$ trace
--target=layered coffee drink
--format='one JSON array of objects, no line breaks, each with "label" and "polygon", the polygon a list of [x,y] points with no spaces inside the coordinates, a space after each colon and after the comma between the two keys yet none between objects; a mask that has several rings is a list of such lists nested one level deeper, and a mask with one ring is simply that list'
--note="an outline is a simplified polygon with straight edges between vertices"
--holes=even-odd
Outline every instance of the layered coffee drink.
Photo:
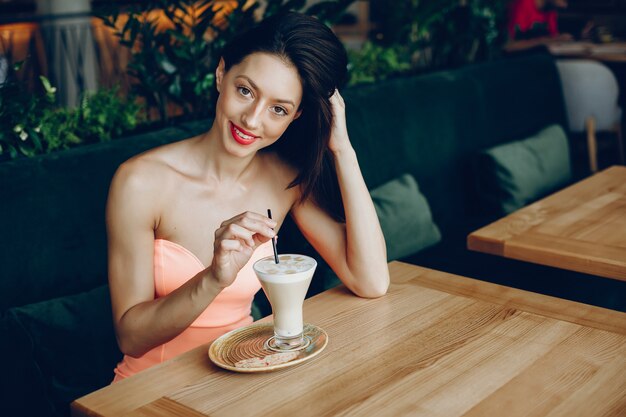
[{"label": "layered coffee drink", "polygon": [[255,262],[253,268],[272,307],[274,322],[274,339],[270,346],[283,350],[297,349],[303,345],[303,324],[302,305],[316,267],[318,263],[312,258],[304,255],[287,254],[279,256],[279,264],[275,263],[274,257],[267,257]]}]

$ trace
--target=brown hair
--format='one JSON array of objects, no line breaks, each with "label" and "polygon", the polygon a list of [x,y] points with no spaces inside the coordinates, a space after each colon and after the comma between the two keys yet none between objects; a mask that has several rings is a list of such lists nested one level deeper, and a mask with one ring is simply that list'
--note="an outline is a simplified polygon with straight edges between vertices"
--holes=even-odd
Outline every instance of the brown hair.
[{"label": "brown hair", "polygon": [[337,220],[344,220],[343,206],[334,164],[334,158],[328,147],[333,120],[332,109],[329,99],[336,89],[344,83],[347,77],[347,55],[343,45],[330,29],[316,18],[298,13],[291,12],[282,15],[272,16],[236,38],[225,47],[222,54],[225,64],[225,70],[239,63],[252,53],[261,52],[273,54],[294,65],[298,72],[303,86],[303,96],[300,108],[302,112],[301,116],[292,122],[281,138],[267,149],[275,151],[280,157],[298,169],[299,173],[289,185],[290,188],[299,185],[302,191],[300,204],[311,196],[314,202]]}]

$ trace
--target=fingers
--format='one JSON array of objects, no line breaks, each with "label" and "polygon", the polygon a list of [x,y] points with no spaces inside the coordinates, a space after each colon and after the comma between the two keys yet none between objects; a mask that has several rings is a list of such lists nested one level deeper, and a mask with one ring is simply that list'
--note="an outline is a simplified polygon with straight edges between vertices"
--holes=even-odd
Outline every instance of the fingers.
[{"label": "fingers", "polygon": [[222,223],[221,227],[215,231],[215,239],[216,243],[222,240],[237,240],[244,243],[249,246],[253,247],[270,239],[275,235],[273,229],[277,224],[275,221],[263,215],[252,212],[247,212],[236,216]]},{"label": "fingers", "polygon": [[343,98],[340,94],[338,90],[336,89],[332,96],[331,95],[330,100],[331,104],[335,104],[341,106],[341,107],[345,107],[345,103]]},{"label": "fingers", "polygon": [[255,234],[253,238],[254,238],[255,241],[257,246],[267,242],[272,239],[270,238],[259,234]]},{"label": "fingers", "polygon": [[216,231],[216,241],[221,240],[232,240],[236,239],[246,244],[251,247],[255,247],[255,243],[253,237],[254,233],[246,228],[239,225],[235,223],[231,223],[221,228]]},{"label": "fingers", "polygon": [[236,251],[241,251],[243,248],[242,242],[238,240],[226,239],[224,240],[220,240],[216,245],[216,249],[221,252]]},{"label": "fingers", "polygon": [[253,227],[253,225],[264,225],[268,228],[273,228],[277,226],[277,222],[264,215],[249,211],[240,214],[232,218],[225,221],[221,224],[221,228],[229,224],[234,223],[240,224],[245,227],[246,226]]},{"label": "fingers", "polygon": [[343,127],[345,124],[345,103],[343,99],[338,90],[335,90],[334,94],[331,96],[330,101],[333,114],[335,120],[334,124],[336,124],[341,120],[339,124]]}]

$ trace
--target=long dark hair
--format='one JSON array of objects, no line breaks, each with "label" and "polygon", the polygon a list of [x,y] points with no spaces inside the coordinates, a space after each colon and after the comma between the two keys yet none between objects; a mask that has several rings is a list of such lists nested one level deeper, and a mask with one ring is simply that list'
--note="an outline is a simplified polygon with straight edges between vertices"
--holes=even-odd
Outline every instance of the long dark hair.
[{"label": "long dark hair", "polygon": [[243,61],[250,54],[260,52],[273,54],[294,65],[299,74],[303,89],[303,96],[300,108],[302,112],[300,117],[292,122],[280,139],[266,149],[275,151],[281,158],[299,170],[295,179],[289,184],[289,188],[300,185],[302,192],[299,204],[311,196],[314,202],[337,220],[344,220],[344,212],[334,164],[334,158],[328,148],[333,119],[331,105],[329,99],[336,89],[343,85],[347,77],[347,54],[343,45],[331,30],[316,18],[295,12],[290,12],[285,14],[273,16],[232,40],[224,49],[222,54],[226,71]]}]

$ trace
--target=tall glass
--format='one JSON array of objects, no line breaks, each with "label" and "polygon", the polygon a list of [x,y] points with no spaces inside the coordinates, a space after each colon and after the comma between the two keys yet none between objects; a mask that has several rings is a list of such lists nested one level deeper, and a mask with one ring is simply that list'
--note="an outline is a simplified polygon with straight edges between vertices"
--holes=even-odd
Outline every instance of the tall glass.
[{"label": "tall glass", "polygon": [[254,263],[253,268],[272,307],[274,323],[274,337],[267,340],[266,345],[273,350],[280,351],[299,350],[308,344],[306,338],[303,337],[303,316],[302,312],[303,302],[317,265],[315,259],[304,255],[290,254],[279,255],[279,264],[275,263],[274,257],[266,257]]}]

